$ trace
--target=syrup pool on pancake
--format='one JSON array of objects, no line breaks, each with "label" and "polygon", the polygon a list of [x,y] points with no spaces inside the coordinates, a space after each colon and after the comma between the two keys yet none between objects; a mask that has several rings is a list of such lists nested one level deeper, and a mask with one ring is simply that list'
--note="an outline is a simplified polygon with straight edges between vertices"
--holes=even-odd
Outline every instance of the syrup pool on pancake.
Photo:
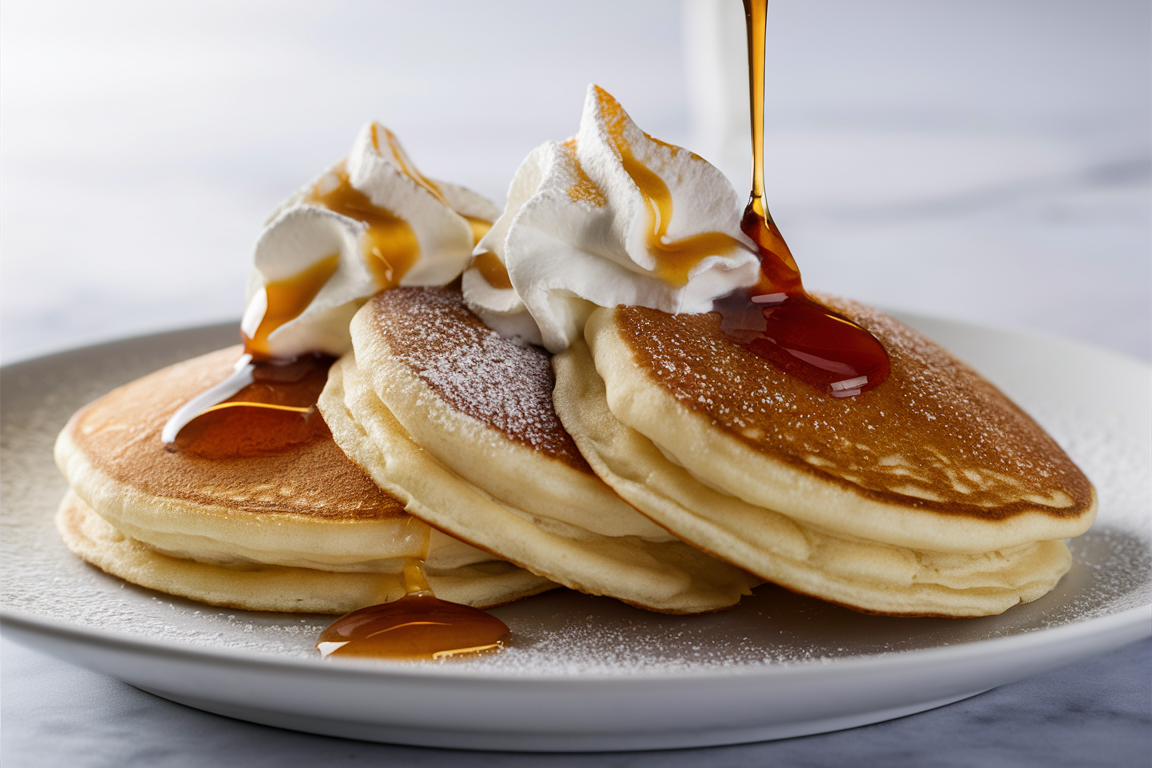
[{"label": "syrup pool on pancake", "polygon": [[[254,382],[257,367],[268,369],[313,358],[313,364],[321,367],[352,348],[347,325],[360,305],[381,290],[402,285],[444,285],[457,277],[468,261],[473,247],[498,212],[490,202],[459,186],[431,180],[419,173],[390,130],[373,122],[362,129],[349,155],[283,204],[273,216],[256,244],[247,304],[240,330],[246,350],[232,376],[183,405],[165,426],[162,439],[172,444],[181,429],[200,414],[233,398]],[[276,401],[252,400],[249,404],[266,408]]]},{"label": "syrup pool on pancake", "polygon": [[[440,285],[455,279],[466,264],[477,240],[487,231],[497,211],[488,201],[458,186],[428,179],[416,169],[391,131],[373,122],[362,130],[349,155],[281,207],[256,243],[255,268],[241,330],[245,350],[230,377],[184,404],[166,424],[161,438],[171,449],[211,457],[259,456],[290,450],[322,433],[331,438],[315,404],[334,358],[351,349],[348,322],[363,302],[380,291],[403,285]],[[423,574],[423,560],[410,558],[403,567],[408,594],[395,601],[354,611],[333,623],[316,645],[323,655],[387,657],[394,659],[435,659],[500,651],[509,628],[480,609],[436,599]]]},{"label": "syrup pool on pancake", "polygon": [[773,362],[778,368],[835,397],[851,397],[880,385],[889,375],[889,360],[882,344],[869,332],[815,300],[804,290],[799,270],[763,199],[764,50],[768,0],[744,0],[748,40],[753,169],[752,192],[741,222],[741,230],[755,243],[762,270],[757,284],[716,300],[715,309],[722,317],[722,330],[749,350]]},{"label": "syrup pool on pancake", "polygon": [[[756,284],[716,299],[712,308],[722,315],[722,330],[738,342],[786,372],[835,397],[855,396],[882,383],[888,377],[888,359],[883,347],[873,335],[813,299],[803,288],[800,271],[763,201],[763,122],[764,50],[767,0],[745,0],[748,33],[753,155],[753,187],[740,224],[741,231],[755,244],[761,273]],[[667,235],[673,216],[672,193],[662,177],[637,160],[624,133],[627,116],[615,100],[604,100],[607,136],[647,205],[647,244],[651,253],[658,254],[656,273],[670,283],[684,285],[693,267],[712,254],[729,252],[742,245],[723,232],[703,232],[675,241]],[[681,149],[647,136],[650,141],[666,146],[674,157]]]}]

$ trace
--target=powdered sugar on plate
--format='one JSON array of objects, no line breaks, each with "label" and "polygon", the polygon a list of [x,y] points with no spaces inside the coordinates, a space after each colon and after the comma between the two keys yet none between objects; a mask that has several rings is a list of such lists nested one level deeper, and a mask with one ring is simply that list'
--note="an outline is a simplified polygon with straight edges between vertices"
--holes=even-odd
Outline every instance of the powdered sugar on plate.
[{"label": "powdered sugar on plate", "polygon": [[[610,600],[559,590],[495,611],[513,630],[512,647],[502,655],[441,665],[450,670],[520,676],[637,675],[833,663],[841,660],[982,641],[1093,620],[1152,602],[1152,557],[1149,552],[1150,472],[1146,366],[1095,350],[1047,340],[1051,354],[1073,367],[1095,369],[1105,380],[1127,379],[1131,396],[1093,389],[1092,378],[1030,377],[1027,370],[1006,374],[1000,359],[1019,359],[1021,337],[937,321],[929,332],[953,336],[945,343],[1008,391],[1053,435],[1092,480],[1100,494],[1100,518],[1090,533],[1071,542],[1076,564],[1051,595],[998,616],[971,620],[895,619],[862,615],[766,585],[730,612],[688,618],[650,614]],[[0,523],[3,610],[64,625],[82,632],[123,634],[155,643],[314,660],[314,640],[332,616],[269,614],[218,609],[128,585],[85,564],[66,550],[53,529],[52,516],[67,487],[50,459],[56,433],[76,408],[119,384],[166,365],[234,342],[235,327],[223,326],[129,340],[8,366],[3,371],[2,471],[3,513]]]}]

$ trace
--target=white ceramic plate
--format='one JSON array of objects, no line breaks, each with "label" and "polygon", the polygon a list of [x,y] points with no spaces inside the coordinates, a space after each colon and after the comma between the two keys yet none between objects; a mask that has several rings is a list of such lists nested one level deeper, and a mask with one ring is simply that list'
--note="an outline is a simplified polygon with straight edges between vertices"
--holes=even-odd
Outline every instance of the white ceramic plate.
[{"label": "white ceramic plate", "polygon": [[311,644],[330,617],[251,613],[209,607],[127,585],[80,562],[59,543],[50,519],[66,487],[50,460],[53,437],[74,409],[112,387],[162,366],[235,341],[235,325],[202,328],[117,342],[6,366],[2,372],[2,515],[0,519],[3,625],[6,637],[191,706],[252,721],[318,733],[407,744],[505,750],[619,750],[726,744],[802,735],[871,723],[935,707],[1148,636],[1152,611],[1152,556],[1149,551],[1150,367],[1110,353],[1064,342],[904,315],[1000,385],[1051,432],[1096,483],[1102,507],[1094,530],[1071,543],[1077,563],[1052,594],[1000,616],[973,620],[897,619],[865,616],[766,586],[731,612],[701,617],[659,617],[608,600],[559,591],[495,611],[514,630],[514,648],[497,657],[434,665],[320,661]]}]

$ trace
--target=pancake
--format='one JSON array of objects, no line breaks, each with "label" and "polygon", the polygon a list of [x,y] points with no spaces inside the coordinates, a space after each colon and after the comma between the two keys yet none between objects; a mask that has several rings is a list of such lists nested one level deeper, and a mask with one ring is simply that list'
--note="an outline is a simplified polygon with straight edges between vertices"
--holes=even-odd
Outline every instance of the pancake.
[{"label": "pancake", "polygon": [[596,310],[586,327],[587,344],[577,343],[556,358],[556,411],[591,465],[623,498],[689,543],[785,587],[863,611],[891,615],[970,616],[994,614],[1047,593],[1071,565],[1064,538],[1084,533],[1094,518],[1097,500],[1089,482],[1048,435],[1002,393],[939,346],[890,317],[845,300],[821,297],[828,305],[876,336],[888,351],[892,370],[887,383],[854,398],[832,398],[789,376],[724,336],[716,314],[671,315],[635,306]]},{"label": "pancake", "polygon": [[[287,612],[344,614],[364,607],[398,599],[407,592],[403,576],[398,572],[343,572],[250,563],[246,565],[222,566],[165,555],[137,540],[124,535],[86,505],[73,491],[63,500],[55,523],[66,545],[74,553],[104,571],[134,584],[213,605],[250,610]],[[489,558],[475,563],[446,568],[426,566],[423,571],[434,594],[450,602],[488,608],[540,593],[553,587],[535,575],[508,563]]]},{"label": "pancake", "polygon": [[396,289],[379,294],[358,312],[352,324],[354,354],[341,359],[333,368],[319,404],[337,443],[385,490],[403,500],[409,512],[453,536],[554,581],[591,594],[611,596],[640,607],[668,613],[694,613],[721,609],[736,603],[755,581],[742,571],[692,549],[637,512],[597,478],[558,421],[551,403],[553,380],[547,352],[504,338],[481,323],[465,306],[457,290]]},{"label": "pancake", "polygon": [[[221,421],[220,412],[204,415],[185,429],[174,448],[161,443],[160,432],[167,419],[182,403],[228,376],[242,351],[236,346],[177,364],[114,390],[75,414],[58,438],[55,458],[74,491],[63,503],[56,523],[71,550],[104,570],[138,584],[206,602],[250,609],[341,613],[404,594],[401,572],[406,559],[423,558],[434,590],[440,580],[446,587],[440,598],[480,607],[501,604],[555,586],[433,529],[407,514],[399,501],[378,488],[334,443],[319,414],[289,415],[305,424],[298,442],[286,450],[268,450],[260,421],[285,417],[262,409],[228,409],[233,416],[243,410],[242,427],[223,449],[210,439],[238,422]],[[320,367],[318,390],[327,376]]]}]

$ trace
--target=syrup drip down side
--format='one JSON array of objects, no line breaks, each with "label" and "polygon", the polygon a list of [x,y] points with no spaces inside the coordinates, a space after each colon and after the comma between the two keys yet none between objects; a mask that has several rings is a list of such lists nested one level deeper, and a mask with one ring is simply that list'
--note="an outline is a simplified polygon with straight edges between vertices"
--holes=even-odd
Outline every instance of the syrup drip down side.
[{"label": "syrup drip down side", "polygon": [[[741,243],[723,232],[704,232],[680,239],[670,239],[668,232],[673,216],[673,195],[664,179],[638,159],[625,135],[628,119],[620,104],[597,87],[608,140],[618,155],[624,170],[637,187],[644,201],[647,217],[646,243],[649,251],[657,256],[655,273],[662,279],[675,286],[685,285],[693,268],[709,256],[731,253],[742,247]],[[678,153],[689,151],[658,140],[645,133],[643,138],[666,149],[674,159]]]},{"label": "syrup drip down side", "polygon": [[[309,355],[293,361],[266,361],[247,364],[252,382],[229,399],[208,408],[182,429],[168,449],[194,462],[231,462],[249,460],[257,462],[246,466],[259,467],[264,458],[305,450],[319,441],[332,441],[331,433],[316,405],[334,359],[326,355]],[[392,660],[440,660],[502,651],[510,632],[503,622],[479,609],[437,598],[422,571],[431,542],[425,539],[421,553],[406,558],[403,567],[405,594],[397,599],[357,610],[336,620],[320,637],[316,646],[322,656],[368,657]],[[395,576],[381,575],[381,584],[391,584]]]},{"label": "syrup drip down side", "polygon": [[[361,225],[360,248],[363,264],[371,276],[372,284],[363,299],[381,290],[397,287],[421,257],[420,241],[413,227],[406,219],[389,209],[374,203],[370,195],[353,184],[347,167],[342,163],[313,186],[303,202],[332,212]],[[330,253],[305,269],[287,278],[268,282],[263,286],[263,313],[253,333],[243,332],[246,351],[258,359],[276,356],[269,343],[270,335],[305,311],[340,267],[340,253]],[[439,185],[423,176],[407,159],[391,131],[372,123],[371,132],[373,147],[379,152],[381,131],[386,137],[386,144],[402,174],[432,196],[447,209],[454,210],[445,198]],[[469,224],[472,246],[488,231],[492,223],[482,218],[457,212]]]},{"label": "syrup drip down side", "polygon": [[373,146],[377,152],[381,152],[380,132],[384,134],[386,143],[399,168],[403,174],[430,193],[444,206],[453,210],[467,221],[471,229],[474,246],[492,228],[492,215],[478,215],[462,209],[461,206],[449,200],[444,185],[433,180],[424,175],[411,163],[393,132],[373,122],[371,126],[371,135]]},{"label": "syrup drip down side", "polygon": [[435,660],[495,653],[503,650],[511,632],[503,621],[479,609],[445,601],[435,597],[423,574],[423,560],[409,559],[403,567],[407,594],[394,601],[357,610],[338,618],[321,633],[316,646],[322,657],[337,656],[375,658],[406,661]]},{"label": "syrup drip down side", "polygon": [[306,411],[315,403],[287,404],[273,399],[243,396],[256,381],[282,380],[285,371],[315,355],[336,357],[352,348],[347,326],[354,312],[372,295],[407,282],[416,285],[440,285],[455,279],[466,264],[473,247],[488,230],[497,211],[491,203],[458,186],[429,179],[419,172],[390,130],[371,122],[360,133],[350,155],[289,201],[271,220],[256,246],[254,284],[240,329],[246,352],[238,361],[232,376],[188,402],[167,422],[161,439],[172,445],[185,425],[219,407]]},{"label": "syrup drip down side", "polygon": [[[800,271],[784,239],[768,213],[763,198],[763,79],[766,0],[748,0],[749,50],[753,123],[753,191],[741,221],[741,229],[756,246],[760,264],[760,278],[755,286],[740,289],[716,300],[712,308],[722,316],[722,331],[778,368],[835,397],[855,396],[882,383],[888,376],[888,359],[883,347],[872,335],[810,297],[803,288]],[[607,136],[628,176],[635,183],[645,203],[648,223],[646,238],[649,253],[657,254],[656,273],[671,285],[685,285],[693,268],[709,256],[734,252],[743,244],[723,232],[705,232],[674,241],[667,234],[674,213],[672,193],[664,180],[636,157],[625,135],[627,116],[616,101],[602,93],[601,102]],[[645,139],[666,148],[673,156],[685,150],[644,135]]]},{"label": "syrup drip down side", "polygon": [[[376,290],[394,287],[419,258],[419,243],[410,225],[401,218],[384,208],[374,205],[368,195],[352,186],[347,171],[341,166],[314,186],[305,202],[341,215],[363,225],[360,246],[364,265],[370,274]],[[258,324],[252,332],[242,331],[246,352],[258,360],[276,357],[269,338],[274,332],[301,315],[312,303],[340,266],[340,253],[334,252],[326,255],[305,269],[287,278],[267,282],[254,301],[263,303],[263,312]],[[251,306],[245,316],[254,311]]]}]

